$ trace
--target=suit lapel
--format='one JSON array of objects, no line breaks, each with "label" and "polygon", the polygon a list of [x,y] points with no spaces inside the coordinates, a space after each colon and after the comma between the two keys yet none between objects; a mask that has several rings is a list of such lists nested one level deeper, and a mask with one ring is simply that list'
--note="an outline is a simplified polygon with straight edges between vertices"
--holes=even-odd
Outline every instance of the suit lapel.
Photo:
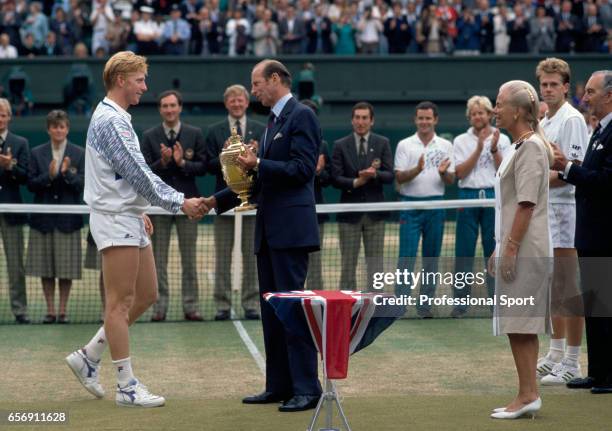
[{"label": "suit lapel", "polygon": [[603,145],[606,141],[608,136],[612,130],[612,122],[610,122],[603,131],[600,132],[596,139],[592,139],[589,144],[587,151],[584,158],[583,164],[586,164],[587,166],[593,156],[599,145]]},{"label": "suit lapel", "polygon": [[347,140],[348,147],[347,149],[349,157],[352,162],[353,166],[357,172],[361,169],[360,168],[359,160],[356,147],[357,147],[357,142],[356,142],[354,133],[352,134],[351,134]]},{"label": "suit lapel", "polygon": [[285,122],[287,118],[292,111],[296,103],[297,103],[292,96],[286,103],[278,118],[276,120],[272,128],[267,131],[265,146],[264,157],[265,157],[269,154],[270,148],[274,142],[274,138]]},{"label": "suit lapel", "polygon": [[367,168],[368,167],[372,166],[372,164],[376,150],[376,146],[375,142],[376,142],[373,137],[371,133],[367,144],[366,161]]},{"label": "suit lapel", "polygon": [[244,139],[245,143],[248,143],[251,139],[259,141],[261,137],[258,137],[254,136],[253,131],[250,126],[250,122],[247,117],[246,121]]}]

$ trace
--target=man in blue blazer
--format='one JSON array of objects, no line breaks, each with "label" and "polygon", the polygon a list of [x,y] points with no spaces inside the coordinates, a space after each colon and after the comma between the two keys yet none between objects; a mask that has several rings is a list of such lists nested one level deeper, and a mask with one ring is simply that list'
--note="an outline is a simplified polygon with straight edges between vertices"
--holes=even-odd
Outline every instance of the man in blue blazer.
[{"label": "man in blue blazer", "polygon": [[567,160],[559,148],[555,147],[555,162],[554,169],[558,169],[560,178],[576,186],[576,213],[577,217],[575,243],[580,261],[582,291],[584,304],[588,362],[588,377],[571,380],[566,386],[573,388],[590,388],[593,394],[612,393],[612,288],[609,283],[612,278],[612,226],[610,219],[612,208],[612,71],[606,70],[593,73],[586,85],[583,101],[588,107],[591,114],[600,120],[591,138],[582,164],[578,165]]},{"label": "man in blue blazer", "polygon": [[[14,134],[8,130],[12,115],[11,104],[6,98],[0,98],[0,203],[22,203],[20,187],[26,184],[28,179],[29,147],[28,141],[24,138]],[[0,214],[0,234],[2,238],[8,277],[11,309],[18,324],[29,324],[30,320],[27,315],[27,300],[24,261],[24,239],[23,226],[27,221],[27,214],[8,214]]]},{"label": "man in blue blazer", "polygon": [[[314,195],[314,181],[321,136],[319,122],[311,109],[299,103],[290,93],[291,75],[282,63],[272,60],[264,60],[256,65],[251,73],[252,93],[263,105],[271,108],[268,124],[261,139],[257,155],[250,151],[238,159],[243,168],[257,173],[252,200],[258,204],[255,229],[255,252],[257,259],[260,294],[303,289],[308,267],[308,253],[319,249],[320,245]],[[284,413],[315,408],[322,390],[317,377],[317,355],[313,344],[286,331],[270,305],[260,297],[266,359],[266,387],[263,393],[242,399],[247,404],[283,403],[278,409]],[[221,213],[235,207],[239,202],[235,194],[227,188],[206,199],[206,205]]]}]

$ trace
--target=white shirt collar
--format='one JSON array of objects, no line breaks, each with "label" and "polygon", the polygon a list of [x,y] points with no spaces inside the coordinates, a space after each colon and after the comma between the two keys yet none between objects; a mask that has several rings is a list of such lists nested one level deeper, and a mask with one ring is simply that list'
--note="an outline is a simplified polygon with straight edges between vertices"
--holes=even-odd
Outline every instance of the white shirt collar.
[{"label": "white shirt collar", "polygon": [[131,122],[131,115],[124,109],[115,102],[106,96],[103,100],[103,103],[109,105],[118,111],[120,114],[126,116]]},{"label": "white shirt collar", "polygon": [[599,123],[601,126],[601,130],[603,131],[612,120],[612,112],[609,112],[606,116],[601,119]]},{"label": "white shirt collar", "polygon": [[424,147],[434,143],[435,142],[437,138],[437,134],[434,133],[433,137],[432,138],[427,145],[422,141],[418,134],[416,132],[414,136],[416,141]]},{"label": "white shirt collar", "polygon": [[288,93],[276,102],[276,103],[272,108],[271,110],[277,118],[279,117],[287,102],[293,97],[291,93]]},{"label": "white shirt collar", "polygon": [[227,116],[229,127],[230,125],[230,131],[232,127],[235,127],[236,120],[238,120],[240,123],[242,130],[242,131],[244,135],[246,124],[246,114],[241,117],[237,119],[235,118],[230,115]]},{"label": "white shirt collar", "polygon": [[[359,134],[355,133],[353,133],[356,144],[359,146],[361,137]],[[367,133],[367,134],[362,137],[365,139],[366,144],[369,142],[370,132]]]},{"label": "white shirt collar", "polygon": [[176,136],[178,136],[179,133],[181,128],[181,122],[179,121],[175,126],[171,128],[164,122],[162,122],[162,125],[166,136],[168,136],[171,129],[174,130]]}]

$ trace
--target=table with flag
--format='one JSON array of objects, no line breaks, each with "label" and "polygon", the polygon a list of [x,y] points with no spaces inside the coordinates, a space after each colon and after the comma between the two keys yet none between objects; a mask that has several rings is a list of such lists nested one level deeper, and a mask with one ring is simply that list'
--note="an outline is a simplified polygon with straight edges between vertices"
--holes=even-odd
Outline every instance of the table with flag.
[{"label": "table with flag", "polygon": [[[365,293],[354,291],[334,291],[307,290],[298,291],[267,293],[263,297],[274,309],[276,314],[287,330],[295,335],[312,341],[322,359],[326,387],[333,387],[328,381],[332,379],[345,379],[348,374],[349,356],[363,349],[369,345],[403,313],[404,309],[393,308],[380,311],[382,307],[375,305],[374,296],[391,296],[378,293]],[[348,429],[348,424],[340,406],[334,386],[332,395],[324,393],[322,399],[326,396],[335,401]],[[321,401],[314,416],[311,429],[318,414]]]},{"label": "table with flag", "polygon": [[[332,379],[343,379],[347,377],[349,355],[361,350],[371,344],[379,334],[391,325],[397,316],[384,314],[380,317],[376,311],[377,307],[374,303],[374,296],[379,294],[350,291],[334,291],[307,290],[303,291],[280,292],[264,294],[264,299],[270,303],[287,330],[306,339],[311,339],[321,356],[324,364],[325,377]],[[303,320],[299,313],[303,314]]]}]

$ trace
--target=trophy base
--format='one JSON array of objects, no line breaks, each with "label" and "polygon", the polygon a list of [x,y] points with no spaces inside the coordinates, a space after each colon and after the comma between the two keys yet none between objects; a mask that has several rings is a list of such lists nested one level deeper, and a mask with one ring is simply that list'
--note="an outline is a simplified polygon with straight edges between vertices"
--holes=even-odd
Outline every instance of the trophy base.
[{"label": "trophy base", "polygon": [[240,205],[236,207],[235,206],[235,211],[238,212],[242,212],[252,210],[254,210],[258,207],[254,204],[244,203]]}]

